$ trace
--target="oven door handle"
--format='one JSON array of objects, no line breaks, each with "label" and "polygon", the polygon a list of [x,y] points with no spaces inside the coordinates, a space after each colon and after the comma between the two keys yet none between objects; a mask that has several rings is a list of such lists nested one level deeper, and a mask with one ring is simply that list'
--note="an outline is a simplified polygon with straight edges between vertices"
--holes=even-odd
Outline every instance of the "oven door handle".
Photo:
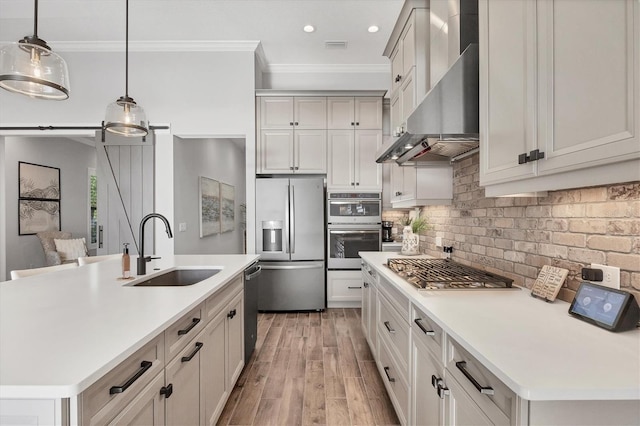
[{"label": "oven door handle", "polygon": [[374,233],[378,233],[378,230],[351,230],[353,231],[347,230],[333,230],[329,229],[329,232],[335,234],[352,234],[359,233],[357,234]]}]

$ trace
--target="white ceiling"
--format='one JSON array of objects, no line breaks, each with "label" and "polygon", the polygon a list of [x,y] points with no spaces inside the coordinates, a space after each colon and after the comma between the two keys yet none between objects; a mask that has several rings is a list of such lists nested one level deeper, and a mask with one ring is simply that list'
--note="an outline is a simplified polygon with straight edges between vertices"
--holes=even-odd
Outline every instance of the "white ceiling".
[{"label": "white ceiling", "polygon": [[[267,65],[345,66],[352,65],[379,67],[390,63],[382,54],[404,0],[130,0],[130,39],[132,43],[150,41],[206,42],[215,41],[260,41]],[[124,47],[125,27],[125,0],[39,0],[38,35],[56,51],[64,52],[66,46],[79,42],[90,46],[90,42],[115,42]],[[0,0],[0,42],[13,42],[33,33],[33,0]],[[325,41],[347,41],[347,48],[343,50],[325,49]],[[315,33],[305,33],[302,29],[307,23],[316,27]],[[369,33],[366,28],[375,24],[381,29],[376,34]]]}]

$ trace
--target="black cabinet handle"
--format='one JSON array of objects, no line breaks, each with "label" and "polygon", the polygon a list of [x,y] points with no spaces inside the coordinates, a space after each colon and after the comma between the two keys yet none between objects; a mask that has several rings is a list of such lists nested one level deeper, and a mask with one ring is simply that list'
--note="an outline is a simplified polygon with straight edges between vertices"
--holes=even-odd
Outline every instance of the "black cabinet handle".
[{"label": "black cabinet handle", "polygon": [[189,332],[200,322],[200,318],[194,318],[193,317],[192,322],[188,327],[184,329],[178,330],[178,335],[185,335]]},{"label": "black cabinet handle", "polygon": [[168,384],[170,385],[164,386],[160,389],[160,393],[161,395],[165,395],[165,398],[169,398],[172,394],[173,392],[173,388],[172,384]]},{"label": "black cabinet handle", "polygon": [[437,387],[437,393],[440,398],[440,399],[444,399],[444,397],[450,394],[450,392],[448,388],[443,386],[439,383]]},{"label": "black cabinet handle", "polygon": [[295,166],[294,169],[295,170],[299,170],[299,166]]},{"label": "black cabinet handle", "polygon": [[437,388],[438,384],[439,384],[441,379],[437,377],[434,375],[432,375],[431,379],[432,387]]},{"label": "black cabinet handle", "polygon": [[110,395],[116,394],[124,392],[152,366],[152,362],[148,361],[142,361],[139,370],[121,386],[115,386],[111,387],[109,391]]},{"label": "black cabinet handle", "polygon": [[402,192],[398,191],[394,194],[397,196],[403,195],[402,194]]},{"label": "black cabinet handle", "polygon": [[386,321],[383,323],[389,332],[390,333],[395,333],[395,329],[394,329],[390,326],[390,322],[388,321]]},{"label": "black cabinet handle", "polygon": [[414,321],[418,326],[426,335],[433,336],[435,335],[435,331],[433,330],[429,330],[421,323],[423,322],[421,318],[416,318]]},{"label": "black cabinet handle", "polygon": [[236,313],[236,309],[234,309],[230,311],[227,315],[227,317],[231,319],[235,316],[237,312]]},{"label": "black cabinet handle", "polygon": [[365,288],[368,288],[369,287],[369,283],[365,282],[363,284]]},{"label": "black cabinet handle", "polygon": [[360,183],[358,182],[356,182],[356,186],[359,186]]},{"label": "black cabinet handle", "polygon": [[363,287],[361,286],[348,286],[348,289],[360,289]]},{"label": "black cabinet handle", "polygon": [[356,126],[359,126],[361,124],[358,122],[356,122]]},{"label": "black cabinet handle", "polygon": [[293,126],[295,124],[292,122],[290,122],[290,126]]},{"label": "black cabinet handle", "polygon": [[532,161],[536,161],[542,159],[544,159],[545,155],[544,152],[539,151],[539,149],[537,149],[530,151],[530,152],[527,156],[527,153],[520,154],[518,157],[518,164],[524,164]]},{"label": "black cabinet handle", "polygon": [[390,367],[384,367],[384,371],[387,377],[388,381],[392,383],[395,382],[395,378],[390,377],[389,373]]},{"label": "black cabinet handle", "polygon": [[397,75],[395,78],[395,82],[399,82],[401,79],[402,78],[401,75]]},{"label": "black cabinet handle", "polygon": [[477,381],[466,369],[466,361],[460,361],[456,362],[456,366],[474,386],[480,393],[488,395],[494,395],[494,389],[490,387],[485,387],[480,385]]},{"label": "black cabinet handle", "polygon": [[351,126],[354,126],[355,124],[355,122],[351,122]]},{"label": "black cabinet handle", "polygon": [[196,342],[194,351],[189,355],[181,358],[181,362],[189,362],[199,351],[203,346],[203,343],[199,342]]},{"label": "black cabinet handle", "polygon": [[294,123],[296,127],[297,125],[298,127],[299,123],[297,121]]}]

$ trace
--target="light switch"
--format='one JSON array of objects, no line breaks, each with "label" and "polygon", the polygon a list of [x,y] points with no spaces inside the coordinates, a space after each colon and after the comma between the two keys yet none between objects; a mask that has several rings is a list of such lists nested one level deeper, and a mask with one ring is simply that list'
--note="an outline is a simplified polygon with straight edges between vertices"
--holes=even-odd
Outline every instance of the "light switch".
[{"label": "light switch", "polygon": [[179,232],[186,232],[187,228],[187,224],[185,223],[179,223]]},{"label": "light switch", "polygon": [[437,247],[441,247],[442,245],[442,237],[438,236],[436,236],[435,241],[436,248]]}]

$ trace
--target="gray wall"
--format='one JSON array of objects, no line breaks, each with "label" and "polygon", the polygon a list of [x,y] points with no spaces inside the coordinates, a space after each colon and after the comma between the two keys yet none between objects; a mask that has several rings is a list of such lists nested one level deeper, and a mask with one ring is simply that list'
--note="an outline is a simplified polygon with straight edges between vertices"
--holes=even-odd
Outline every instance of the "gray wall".
[{"label": "gray wall", "polygon": [[[175,254],[234,254],[243,253],[243,234],[244,226],[241,221],[240,205],[245,203],[246,198],[245,183],[245,158],[244,141],[225,139],[186,139],[175,137],[174,142],[174,220],[175,227],[174,236]],[[199,238],[199,176],[207,177],[231,185],[235,186],[235,226],[233,231]],[[187,227],[186,231],[180,232],[179,227],[181,223],[185,223]]]},{"label": "gray wall", "polygon": [[75,237],[87,239],[88,205],[88,168],[96,168],[96,152],[94,147],[79,142],[57,137],[5,137],[5,166],[3,170],[6,187],[6,207],[5,211],[6,223],[6,270],[7,274],[12,270],[45,266],[44,254],[38,238],[34,235],[18,236],[18,162],[22,161],[60,168],[61,190],[61,230],[71,232]]}]

